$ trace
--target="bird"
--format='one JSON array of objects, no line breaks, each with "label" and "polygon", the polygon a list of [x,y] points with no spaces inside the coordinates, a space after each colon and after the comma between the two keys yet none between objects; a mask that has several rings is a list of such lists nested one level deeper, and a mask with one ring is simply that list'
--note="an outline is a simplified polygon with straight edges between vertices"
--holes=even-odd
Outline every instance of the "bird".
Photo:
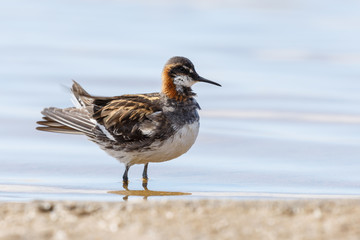
[{"label": "bird", "polygon": [[125,165],[125,170],[122,177],[124,189],[128,190],[129,179],[128,174],[130,167],[136,164],[144,164],[142,179],[142,187],[147,191],[148,177],[147,171],[149,163],[163,162],[177,158],[187,152],[193,145],[198,135],[200,123],[198,111],[200,107],[195,98],[196,94],[191,88],[195,83],[202,82],[220,86],[220,84],[202,77],[196,72],[193,63],[186,57],[174,56],[167,61],[162,71],[162,83],[161,92],[141,94],[128,94],[111,97],[92,96],[86,91],[74,80],[71,89],[72,99],[75,106],[63,109],[54,107],[44,108],[41,112],[43,119],[37,122],[37,130],[50,132],[85,135],[88,139],[96,143],[99,147]]}]

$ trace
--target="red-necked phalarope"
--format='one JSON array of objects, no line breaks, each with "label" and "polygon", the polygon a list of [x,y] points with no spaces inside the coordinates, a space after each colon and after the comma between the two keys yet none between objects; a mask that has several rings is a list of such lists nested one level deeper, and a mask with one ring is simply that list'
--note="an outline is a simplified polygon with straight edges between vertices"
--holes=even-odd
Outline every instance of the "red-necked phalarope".
[{"label": "red-necked phalarope", "polygon": [[165,64],[162,74],[162,89],[160,93],[138,94],[104,97],[93,96],[87,93],[75,80],[71,89],[77,106],[63,109],[51,107],[42,111],[44,121],[36,122],[41,125],[38,130],[61,133],[80,134],[86,135],[90,140],[98,144],[101,148],[126,166],[123,176],[124,189],[127,189],[128,181],[128,169],[135,164],[144,164],[143,179],[143,187],[147,190],[147,170],[149,162],[162,162],[176,158],[188,151],[194,143],[197,137],[199,129],[199,116],[197,111],[200,107],[194,98],[195,94],[190,87],[195,83],[204,82],[220,86],[218,83],[203,78],[198,75],[191,61],[184,57],[173,57]]}]

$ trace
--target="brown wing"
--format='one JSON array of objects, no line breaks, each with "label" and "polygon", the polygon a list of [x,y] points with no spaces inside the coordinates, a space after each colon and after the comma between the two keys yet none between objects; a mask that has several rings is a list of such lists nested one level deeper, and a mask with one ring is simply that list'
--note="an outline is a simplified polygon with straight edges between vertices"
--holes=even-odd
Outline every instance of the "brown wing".
[{"label": "brown wing", "polygon": [[94,107],[94,112],[93,117],[99,124],[104,126],[109,133],[119,142],[138,142],[153,138],[157,133],[157,129],[165,124],[165,118],[163,115],[160,105],[160,95],[156,93],[151,94],[135,95],[125,95],[112,98],[94,98],[92,103]]},{"label": "brown wing", "polygon": [[93,96],[86,92],[78,83],[74,81],[72,91],[77,102],[82,106],[88,108],[93,108],[90,112],[99,125],[98,129],[108,136],[109,133],[118,143],[132,143],[133,147],[138,146],[146,146],[152,139],[165,137],[172,133],[172,129],[165,117],[160,106],[160,94],[158,93],[131,95],[126,95],[111,97],[105,97]]}]

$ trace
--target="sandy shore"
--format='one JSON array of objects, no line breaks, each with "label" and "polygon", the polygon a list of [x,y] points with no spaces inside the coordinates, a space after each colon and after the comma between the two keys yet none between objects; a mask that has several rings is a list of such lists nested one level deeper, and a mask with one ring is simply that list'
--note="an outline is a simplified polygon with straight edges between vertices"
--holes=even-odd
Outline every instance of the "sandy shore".
[{"label": "sandy shore", "polygon": [[360,200],[354,200],[272,200],[250,201],[212,200],[145,201],[141,200],[133,202],[53,202],[47,201],[23,203],[0,203],[0,239],[132,239],[360,239]]}]

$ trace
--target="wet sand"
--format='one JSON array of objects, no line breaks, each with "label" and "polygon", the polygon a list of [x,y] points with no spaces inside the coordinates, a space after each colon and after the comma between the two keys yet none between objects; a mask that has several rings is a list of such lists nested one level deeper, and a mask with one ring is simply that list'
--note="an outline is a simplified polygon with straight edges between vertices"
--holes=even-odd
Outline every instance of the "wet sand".
[{"label": "wet sand", "polygon": [[0,239],[10,240],[15,239],[360,239],[360,200],[245,200],[241,201],[225,200],[176,200],[148,201],[140,200],[127,202],[55,202],[47,201],[20,203],[0,203]]}]

